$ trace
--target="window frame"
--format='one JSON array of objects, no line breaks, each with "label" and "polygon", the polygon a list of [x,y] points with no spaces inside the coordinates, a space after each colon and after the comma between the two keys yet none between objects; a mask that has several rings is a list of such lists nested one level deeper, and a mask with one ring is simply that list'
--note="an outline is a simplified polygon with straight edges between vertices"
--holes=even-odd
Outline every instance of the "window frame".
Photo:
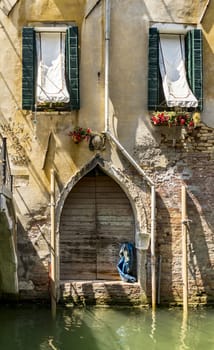
[{"label": "window frame", "polygon": [[[36,111],[65,111],[78,110],[80,107],[79,84],[79,58],[78,27],[75,25],[57,25],[51,26],[49,23],[48,25],[23,27],[22,34],[22,109]],[[36,32],[66,32],[65,47],[66,47],[65,60],[65,75],[66,83],[70,98],[70,101],[66,103],[62,102],[38,104],[36,102],[36,84],[37,66],[36,43]]]},{"label": "window frame", "polygon": [[165,100],[159,66],[159,33],[164,33],[185,34],[185,46],[186,62],[187,80],[192,91],[198,101],[198,107],[194,108],[185,108],[185,110],[192,110],[203,111],[203,54],[202,31],[194,26],[189,26],[177,24],[169,24],[161,23],[152,25],[149,29],[148,65],[148,110],[158,111],[159,110],[175,110],[177,107],[168,107]]}]

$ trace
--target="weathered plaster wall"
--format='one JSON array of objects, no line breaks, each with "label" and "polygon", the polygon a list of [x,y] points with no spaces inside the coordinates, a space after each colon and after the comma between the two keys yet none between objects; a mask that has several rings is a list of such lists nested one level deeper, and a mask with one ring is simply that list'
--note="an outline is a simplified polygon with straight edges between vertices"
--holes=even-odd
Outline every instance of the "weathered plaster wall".
[{"label": "weathered plaster wall", "polygon": [[[94,159],[96,152],[89,150],[87,142],[77,145],[73,143],[67,133],[76,125],[102,132],[104,125],[104,1],[67,0],[19,0],[8,16],[1,12],[0,40],[3,48],[0,58],[0,121],[10,127],[5,132],[9,142],[14,178],[15,198],[19,220],[18,231],[19,245],[19,284],[22,297],[48,297],[48,278],[50,219],[50,168],[54,168],[57,175],[57,199],[64,193],[66,184],[71,184],[75,176],[81,172]],[[110,125],[113,132],[124,146],[156,184],[158,196],[157,207],[157,253],[162,256],[162,274],[161,295],[168,300],[180,300],[182,291],[181,262],[180,192],[181,184],[188,184],[188,198],[189,214],[194,217],[189,237],[190,282],[193,301],[197,296],[208,295],[213,299],[213,223],[212,218],[213,148],[214,150],[212,113],[213,107],[212,77],[213,63],[213,30],[212,21],[214,10],[211,2],[202,21],[202,28],[205,36],[204,49],[205,68],[204,73],[204,99],[205,109],[201,116],[203,123],[192,135],[181,134],[177,131],[158,129],[151,125],[150,116],[147,110],[147,83],[148,29],[151,22],[198,23],[207,1],[157,1],[150,1],[135,0],[134,4],[129,0],[112,0],[111,12],[110,65]],[[29,113],[21,109],[21,30],[24,25],[47,22],[74,22],[79,26],[80,40],[80,83],[81,105],[80,111],[67,113]],[[122,178],[121,185],[127,194],[132,192],[130,181],[138,184],[139,188],[144,185],[138,183],[136,173],[111,142],[107,142],[105,151],[99,152],[102,159],[127,177],[127,183]],[[133,207],[136,192],[129,197]],[[148,283],[150,273],[148,260]],[[16,147],[12,146],[16,137]],[[148,228],[150,219],[148,211]]]},{"label": "weathered plaster wall", "polygon": [[204,38],[204,98],[204,102],[205,106],[203,115],[203,119],[205,123],[209,126],[213,127],[214,125],[213,110],[214,106],[213,97],[213,86],[214,82],[213,73],[214,69],[213,65],[214,55],[214,30],[213,21],[214,5],[213,1],[210,1],[209,5],[202,20],[202,26]]},{"label": "weathered plaster wall", "polygon": [[9,199],[1,193],[0,196],[0,242],[1,246],[0,253],[0,295],[7,296],[17,296],[18,292],[18,282],[17,267],[16,244],[16,218],[14,214],[14,209],[11,200]]}]

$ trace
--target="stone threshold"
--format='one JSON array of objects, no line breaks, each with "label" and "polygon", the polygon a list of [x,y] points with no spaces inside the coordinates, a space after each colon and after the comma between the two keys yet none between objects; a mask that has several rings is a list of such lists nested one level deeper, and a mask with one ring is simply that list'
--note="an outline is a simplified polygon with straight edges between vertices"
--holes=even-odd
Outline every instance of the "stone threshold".
[{"label": "stone threshold", "polygon": [[86,305],[88,304],[95,305],[143,305],[147,304],[145,294],[141,287],[139,283],[129,283],[121,281],[92,280],[71,280],[67,281],[60,281],[60,289],[59,302],[64,303],[71,303],[75,305]]}]

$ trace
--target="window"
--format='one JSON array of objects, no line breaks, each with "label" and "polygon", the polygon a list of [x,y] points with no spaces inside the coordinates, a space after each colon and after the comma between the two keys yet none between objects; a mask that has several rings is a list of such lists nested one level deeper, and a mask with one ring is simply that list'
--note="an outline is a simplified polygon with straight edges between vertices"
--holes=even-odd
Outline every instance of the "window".
[{"label": "window", "polygon": [[148,83],[148,110],[161,110],[179,107],[199,110],[201,111],[203,106],[202,101],[203,97],[202,92],[202,34],[200,29],[192,29],[183,33],[161,33],[157,27],[151,27],[149,33],[149,60]]},{"label": "window", "polygon": [[22,83],[22,108],[28,110],[44,110],[48,109],[61,110],[75,110],[79,109],[79,77],[78,54],[78,28],[75,26],[65,28],[63,27],[45,27],[41,28],[25,27],[23,29],[22,63],[23,68]]}]

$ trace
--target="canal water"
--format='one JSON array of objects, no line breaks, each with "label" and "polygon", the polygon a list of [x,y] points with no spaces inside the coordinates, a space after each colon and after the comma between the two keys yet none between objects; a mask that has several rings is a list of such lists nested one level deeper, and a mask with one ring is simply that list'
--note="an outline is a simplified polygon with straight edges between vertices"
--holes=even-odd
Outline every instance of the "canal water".
[{"label": "canal water", "polygon": [[116,308],[58,308],[55,322],[52,318],[50,310],[48,307],[21,305],[13,307],[12,306],[0,306],[0,350],[48,350],[52,349],[56,350],[154,350],[214,350],[214,309],[201,309],[191,310],[189,313],[188,321],[183,320],[181,309],[158,309],[154,315],[150,309]]}]

